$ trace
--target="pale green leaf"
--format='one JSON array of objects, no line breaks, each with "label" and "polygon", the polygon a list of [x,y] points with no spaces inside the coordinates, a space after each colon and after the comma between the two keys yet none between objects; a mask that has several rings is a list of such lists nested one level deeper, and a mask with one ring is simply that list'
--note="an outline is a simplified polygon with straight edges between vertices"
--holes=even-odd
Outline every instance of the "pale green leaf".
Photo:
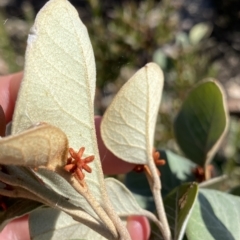
[{"label": "pale green leaf", "polygon": [[51,0],[44,6],[38,14],[29,35],[27,48],[23,82],[22,82],[15,109],[13,121],[12,135],[24,130],[35,122],[46,122],[58,127],[67,135],[69,142],[69,146],[76,150],[84,146],[85,148],[84,156],[95,155],[95,160],[88,165],[93,169],[91,174],[86,173],[85,180],[92,189],[96,192],[95,196],[101,203],[102,199],[101,194],[103,182],[103,176],[97,148],[94,123],[93,101],[95,90],[95,67],[93,51],[86,28],[80,20],[77,12],[71,4],[65,0]]},{"label": "pale green leaf", "polygon": [[194,25],[190,31],[189,36],[190,42],[195,45],[195,44],[199,44],[203,39],[209,36],[212,30],[212,26],[210,24],[206,23],[199,23],[195,25]]},{"label": "pale green leaf", "polygon": [[[50,176],[55,176],[58,181],[59,185],[59,191],[53,184],[51,185],[52,189],[48,188],[44,185],[43,185],[41,180],[37,179],[35,175],[33,175],[31,171],[26,168],[22,167],[10,166],[5,166],[6,171],[12,176],[13,180],[11,185],[18,187],[18,194],[22,193],[21,192],[21,186],[28,190],[32,195],[36,201],[41,201],[56,209],[60,209],[66,212],[79,221],[84,223],[104,235],[109,236],[109,232],[105,228],[98,220],[92,217],[86,213],[90,208],[89,206],[85,206],[84,204],[88,205],[88,203],[84,202],[82,196],[76,194],[72,188],[66,191],[68,183],[63,183],[64,180],[56,174],[54,175],[52,171],[46,170],[53,175]],[[47,181],[53,181],[50,177]],[[86,209],[86,212],[82,211],[82,208]],[[82,204],[84,205],[80,207],[75,207]],[[70,195],[66,196],[67,192]],[[95,213],[91,215],[96,216]],[[40,172],[43,169],[39,169]],[[0,176],[2,178],[3,173]],[[47,178],[49,176],[46,174]],[[61,192],[62,187],[63,191]]]},{"label": "pale green leaf", "polygon": [[103,240],[106,239],[97,233],[86,226],[76,221],[70,216],[65,213],[55,209],[49,208],[42,208],[35,211],[30,214],[29,219],[29,225],[30,235],[32,240],[44,240],[49,239],[53,240],[78,238],[85,239]]},{"label": "pale green leaf", "polygon": [[[59,201],[62,201],[62,197],[65,197],[65,199],[68,199],[68,202],[74,205],[83,209],[92,216],[97,219],[98,219],[98,217],[92,208],[86,200],[74,189],[73,188],[64,178],[57,174],[47,169],[39,169],[35,174],[50,188],[56,193],[59,195]],[[58,202],[56,202],[56,207],[58,204]]]},{"label": "pale green leaf", "polygon": [[187,227],[186,232],[188,240],[200,240],[204,239],[211,240],[235,240],[240,239],[240,230],[239,226],[240,222],[240,198],[232,195],[215,190],[205,189],[200,189],[199,192],[198,198],[195,204],[190,218]]},{"label": "pale green leaf", "polygon": [[168,60],[168,59],[166,55],[161,48],[160,48],[156,50],[153,55],[153,61],[159,65],[163,70],[167,68]]},{"label": "pale green leaf", "polygon": [[154,63],[148,63],[136,73],[134,75],[121,89],[117,94],[105,113],[101,125],[101,132],[104,143],[116,156],[128,162],[139,164],[146,164],[152,154],[155,126],[158,111],[162,93],[163,83],[163,74],[160,68]]},{"label": "pale green leaf", "polygon": [[147,213],[151,214],[151,213],[144,210],[140,207],[134,198],[131,192],[121,183],[115,179],[113,178],[106,178],[105,181],[107,192],[114,208],[118,215],[122,217],[132,215],[144,215]]},{"label": "pale green leaf", "polygon": [[107,192],[109,196],[114,208],[118,215],[122,216],[135,215],[141,215],[141,210],[142,210],[134,198],[129,190],[122,184],[118,181],[112,178],[106,178],[105,181]]},{"label": "pale green leaf", "polygon": [[202,188],[212,189],[224,191],[226,188],[228,184],[229,183],[227,183],[229,179],[227,175],[223,175],[221,176],[217,176],[219,177],[212,178],[199,184],[199,187]]},{"label": "pale green leaf", "polygon": [[[13,178],[11,186],[12,185],[18,187],[22,187],[35,195],[37,200],[41,201],[43,199],[48,199],[48,203],[50,200],[50,203],[57,207],[58,205],[62,205],[66,207],[74,208],[74,207],[79,205],[74,202],[68,198],[73,196],[72,195],[64,196],[64,192],[62,193],[61,194],[60,190],[55,192],[54,186],[52,189],[45,186],[40,179],[36,176],[32,170],[24,167],[13,166],[11,165],[6,165],[4,167],[9,176]],[[61,182],[59,180],[59,186],[61,186]],[[80,194],[78,198],[82,198]],[[39,171],[41,171],[40,168]],[[68,191],[71,192],[71,190]],[[79,202],[81,202],[80,199]]]},{"label": "pale green leaf", "polygon": [[131,192],[120,182],[115,179],[111,178],[106,178],[105,181],[107,192],[114,209],[119,216],[124,220],[129,216],[134,215],[139,215],[144,216],[158,225],[159,221],[158,220],[154,214],[141,208],[138,204],[136,200],[133,196]]}]

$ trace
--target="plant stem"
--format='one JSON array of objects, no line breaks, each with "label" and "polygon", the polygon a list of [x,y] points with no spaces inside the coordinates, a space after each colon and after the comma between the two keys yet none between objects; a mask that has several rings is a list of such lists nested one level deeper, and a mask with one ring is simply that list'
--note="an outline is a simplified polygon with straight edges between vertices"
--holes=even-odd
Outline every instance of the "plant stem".
[{"label": "plant stem", "polygon": [[96,200],[92,195],[89,190],[86,184],[85,187],[82,186],[75,177],[72,176],[69,180],[69,176],[66,171],[58,171],[58,173],[68,181],[76,191],[84,197],[87,201],[98,216],[103,222],[112,234],[116,240],[117,238],[118,240],[118,233],[112,221],[102,207]]},{"label": "plant stem", "polygon": [[161,184],[160,179],[158,175],[157,169],[155,165],[151,155],[150,156],[151,160],[148,161],[148,166],[150,170],[151,174],[151,176],[147,176],[148,181],[152,191],[157,212],[159,220],[162,224],[160,225],[158,225],[161,232],[163,236],[164,240],[171,240],[171,233],[169,225],[167,219],[165,211],[161,194]]},{"label": "plant stem", "polygon": [[129,233],[121,220],[115,211],[112,207],[112,205],[109,199],[107,198],[106,197],[105,207],[106,208],[104,208],[106,212],[115,225],[118,231],[121,240],[131,240],[130,234]]}]

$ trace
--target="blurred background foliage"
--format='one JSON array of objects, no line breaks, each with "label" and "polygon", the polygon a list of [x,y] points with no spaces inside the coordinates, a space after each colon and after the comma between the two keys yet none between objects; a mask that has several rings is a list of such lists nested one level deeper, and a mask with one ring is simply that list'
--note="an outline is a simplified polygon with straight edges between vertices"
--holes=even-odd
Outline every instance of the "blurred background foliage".
[{"label": "blurred background foliage", "polygon": [[[172,127],[173,120],[190,88],[196,83],[204,78],[218,78],[227,91],[231,114],[239,115],[238,106],[240,94],[239,86],[240,82],[239,60],[240,48],[240,3],[236,0],[227,1],[221,0],[155,0],[141,1],[114,0],[110,1],[90,0],[73,0],[72,3],[78,10],[82,20],[87,26],[94,51],[96,60],[97,72],[96,114],[103,114],[115,94],[124,83],[132,76],[134,72],[148,62],[153,61],[159,64],[164,71],[165,83],[163,97],[156,132],[156,147],[179,151],[174,139]],[[37,13],[47,0],[0,0],[0,76],[22,70],[24,65],[24,57],[27,35]],[[224,172],[232,172],[236,170],[235,174],[240,180],[240,172],[238,168],[240,164],[240,136],[239,119],[236,117],[231,119],[230,131],[222,149],[217,158],[219,162],[225,164]],[[225,159],[229,159],[227,165]]]}]

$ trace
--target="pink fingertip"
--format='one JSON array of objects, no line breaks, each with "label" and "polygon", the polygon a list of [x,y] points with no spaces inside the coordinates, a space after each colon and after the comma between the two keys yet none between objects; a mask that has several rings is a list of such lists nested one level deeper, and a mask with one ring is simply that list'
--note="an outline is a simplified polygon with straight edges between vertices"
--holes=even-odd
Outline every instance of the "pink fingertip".
[{"label": "pink fingertip", "polygon": [[140,216],[129,216],[127,220],[127,228],[129,232],[132,239],[133,240],[148,240],[150,235],[150,228],[149,223],[146,217]]},{"label": "pink fingertip", "polygon": [[29,228],[28,221],[28,215],[21,217],[12,221],[6,226],[5,227],[0,234],[0,240],[30,240]]}]

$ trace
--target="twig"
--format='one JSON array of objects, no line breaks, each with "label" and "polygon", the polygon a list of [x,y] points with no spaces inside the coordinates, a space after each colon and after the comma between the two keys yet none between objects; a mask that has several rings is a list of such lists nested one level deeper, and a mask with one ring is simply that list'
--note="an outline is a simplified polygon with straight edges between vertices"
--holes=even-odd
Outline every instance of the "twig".
[{"label": "twig", "polygon": [[151,155],[150,156],[148,156],[152,159],[148,161],[148,166],[150,170],[151,174],[151,176],[147,175],[149,174],[146,175],[153,195],[159,220],[161,223],[161,225],[158,225],[161,232],[163,236],[164,240],[171,240],[171,233],[169,225],[167,219],[165,211],[161,194],[161,186],[160,179],[158,175],[157,169],[155,165]]}]

